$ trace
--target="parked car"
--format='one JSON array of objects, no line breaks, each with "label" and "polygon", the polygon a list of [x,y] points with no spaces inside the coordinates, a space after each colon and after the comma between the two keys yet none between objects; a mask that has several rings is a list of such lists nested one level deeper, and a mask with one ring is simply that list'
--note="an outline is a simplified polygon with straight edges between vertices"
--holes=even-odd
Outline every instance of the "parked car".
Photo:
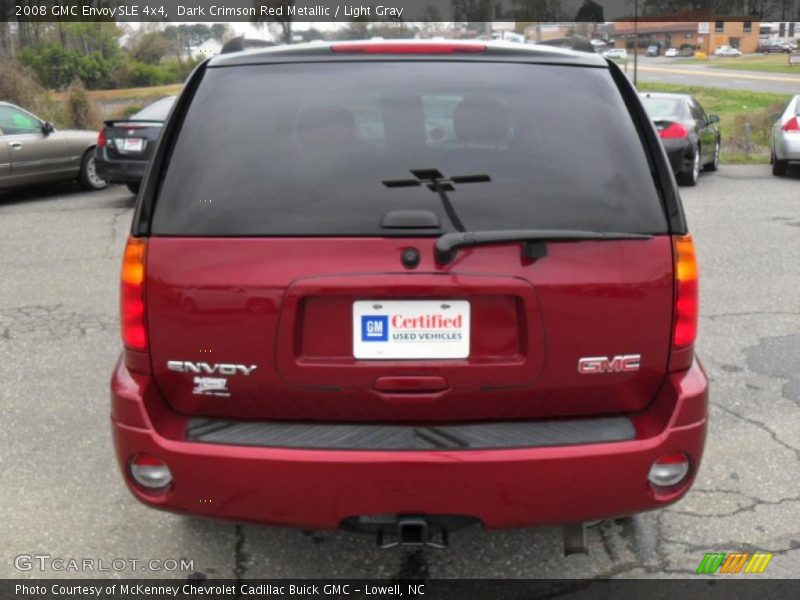
[{"label": "parked car", "polygon": [[[634,88],[618,65],[593,54],[543,46],[474,41],[372,40],[284,46],[214,57],[194,70],[170,114],[141,188],[120,277],[123,352],[111,382],[113,438],[121,473],[134,496],[147,505],[190,514],[307,528],[371,532],[385,544],[445,544],[448,532],[466,525],[500,528],[562,523],[568,549],[585,548],[584,522],[665,507],[686,494],[700,465],[706,429],[707,379],[694,353],[698,305],[695,253],[668,162]],[[213,285],[213,306],[185,301]],[[265,300],[257,311],[247,307],[250,297]]]},{"label": "parked car", "polygon": [[646,56],[650,57],[654,57],[659,56],[660,52],[660,47],[656,45],[650,45],[646,50]]},{"label": "parked car", "polygon": [[148,161],[157,142],[164,122],[175,100],[176,96],[168,96],[153,103],[126,119],[105,121],[104,126],[97,137],[95,157],[98,173],[107,180],[114,183],[123,183],[134,193],[138,192]]},{"label": "parked car", "polygon": [[690,47],[684,47],[679,50],[678,55],[680,57],[694,58],[696,50],[694,48]]},{"label": "parked car", "polygon": [[764,42],[759,46],[759,51],[765,54],[776,53],[789,53],[793,50],[791,48],[788,44],[781,42]]},{"label": "parked car", "polygon": [[800,95],[796,95],[790,101],[782,114],[776,116],[772,132],[771,155],[772,171],[774,175],[780,176],[785,175],[790,163],[800,161]]},{"label": "parked car", "polygon": [[679,184],[691,186],[696,185],[701,170],[714,171],[718,169],[721,143],[721,135],[718,127],[719,117],[715,115],[708,116],[697,100],[691,96],[682,94],[656,93],[642,93],[641,97],[645,108],[656,128]]},{"label": "parked car", "polygon": [[96,136],[95,132],[79,130],[58,130],[53,125],[18,106],[5,102],[0,102],[0,190],[55,181],[77,180],[81,187],[88,190],[103,189],[107,184],[96,172],[93,150]]},{"label": "parked car", "polygon": [[603,57],[613,59],[628,59],[628,54],[626,48],[612,48],[603,52],[602,55]]},{"label": "parked car", "polygon": [[665,57],[670,57],[670,58],[679,56],[679,52],[677,48],[672,47],[672,48],[667,49],[664,54]]},{"label": "parked car", "polygon": [[727,57],[738,57],[742,56],[742,52],[737,49],[730,46],[720,46],[713,52],[714,56]]}]

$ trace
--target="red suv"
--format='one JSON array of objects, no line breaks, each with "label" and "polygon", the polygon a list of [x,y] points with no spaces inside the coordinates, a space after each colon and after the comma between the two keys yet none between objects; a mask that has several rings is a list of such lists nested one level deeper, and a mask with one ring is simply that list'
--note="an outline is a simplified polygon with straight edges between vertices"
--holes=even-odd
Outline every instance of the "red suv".
[{"label": "red suv", "polygon": [[199,515],[316,529],[343,529],[376,533],[383,544],[444,544],[450,531],[470,523],[495,528],[564,523],[568,548],[583,548],[583,522],[664,507],[687,493],[700,463],[706,430],[707,380],[694,352],[698,307],[696,258],[669,163],[633,87],[618,67],[598,56],[547,47],[459,42],[369,41],[280,47],[216,57],[194,71],[167,120],[143,184],[122,269],[121,314],[124,351],[112,377],[112,422],[119,465],[132,494],[150,506]]}]

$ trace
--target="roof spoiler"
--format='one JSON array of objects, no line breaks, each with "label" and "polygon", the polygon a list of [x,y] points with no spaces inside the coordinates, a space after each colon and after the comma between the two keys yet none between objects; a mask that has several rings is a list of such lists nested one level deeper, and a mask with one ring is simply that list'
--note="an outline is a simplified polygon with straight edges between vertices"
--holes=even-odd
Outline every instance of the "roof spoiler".
[{"label": "roof spoiler", "polygon": [[220,51],[220,54],[224,54],[242,51],[257,48],[271,47],[277,45],[276,43],[269,41],[257,39],[248,39],[243,36],[239,36],[228,41],[223,45]]},{"label": "roof spoiler", "polygon": [[576,51],[591,53],[595,53],[594,47],[589,39],[580,35],[573,35],[544,41],[538,42],[538,44],[552,46],[569,48]]}]

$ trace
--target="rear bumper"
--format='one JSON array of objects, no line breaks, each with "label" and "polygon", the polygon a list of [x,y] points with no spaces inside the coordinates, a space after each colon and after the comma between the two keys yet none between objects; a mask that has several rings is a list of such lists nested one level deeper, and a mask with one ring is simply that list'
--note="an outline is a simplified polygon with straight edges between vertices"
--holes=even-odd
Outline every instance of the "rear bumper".
[{"label": "rear bumper", "polygon": [[148,162],[143,160],[112,160],[107,158],[102,151],[98,150],[95,156],[95,166],[98,175],[109,182],[116,183],[138,183],[142,181]]},{"label": "rear bumper", "polygon": [[690,148],[689,144],[682,140],[662,140],[669,162],[674,174],[689,171],[692,166]]},{"label": "rear bumper", "polygon": [[777,157],[782,160],[796,161],[800,161],[800,134],[795,134],[793,135],[783,135],[775,146],[775,152]]},{"label": "rear bumper", "polygon": [[[515,449],[402,451],[317,450],[226,445],[190,442],[183,439],[188,420],[167,407],[149,376],[132,373],[120,362],[112,378],[112,427],[118,461],[129,489],[140,501],[157,508],[211,517],[320,529],[336,529],[347,516],[387,514],[465,515],[479,518],[486,529],[578,522],[632,514],[667,506],[687,493],[701,460],[706,430],[707,380],[697,360],[689,370],[670,374],[649,409],[632,416],[637,439],[620,442]],[[175,480],[167,492],[158,496],[143,491],[130,478],[127,467],[131,455],[147,451],[167,462]],[[676,451],[687,452],[692,462],[691,476],[675,490],[656,492],[646,482],[651,463],[664,454]]]}]

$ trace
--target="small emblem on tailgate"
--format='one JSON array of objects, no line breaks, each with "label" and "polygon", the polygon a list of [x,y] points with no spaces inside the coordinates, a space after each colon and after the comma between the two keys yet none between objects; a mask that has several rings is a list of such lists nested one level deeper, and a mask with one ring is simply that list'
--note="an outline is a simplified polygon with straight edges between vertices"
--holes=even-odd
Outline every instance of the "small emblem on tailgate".
[{"label": "small emblem on tailgate", "polygon": [[596,357],[586,357],[578,359],[578,372],[582,374],[591,374],[614,373],[638,371],[640,367],[641,354],[632,354],[630,355],[616,355],[611,358],[606,356]]}]

